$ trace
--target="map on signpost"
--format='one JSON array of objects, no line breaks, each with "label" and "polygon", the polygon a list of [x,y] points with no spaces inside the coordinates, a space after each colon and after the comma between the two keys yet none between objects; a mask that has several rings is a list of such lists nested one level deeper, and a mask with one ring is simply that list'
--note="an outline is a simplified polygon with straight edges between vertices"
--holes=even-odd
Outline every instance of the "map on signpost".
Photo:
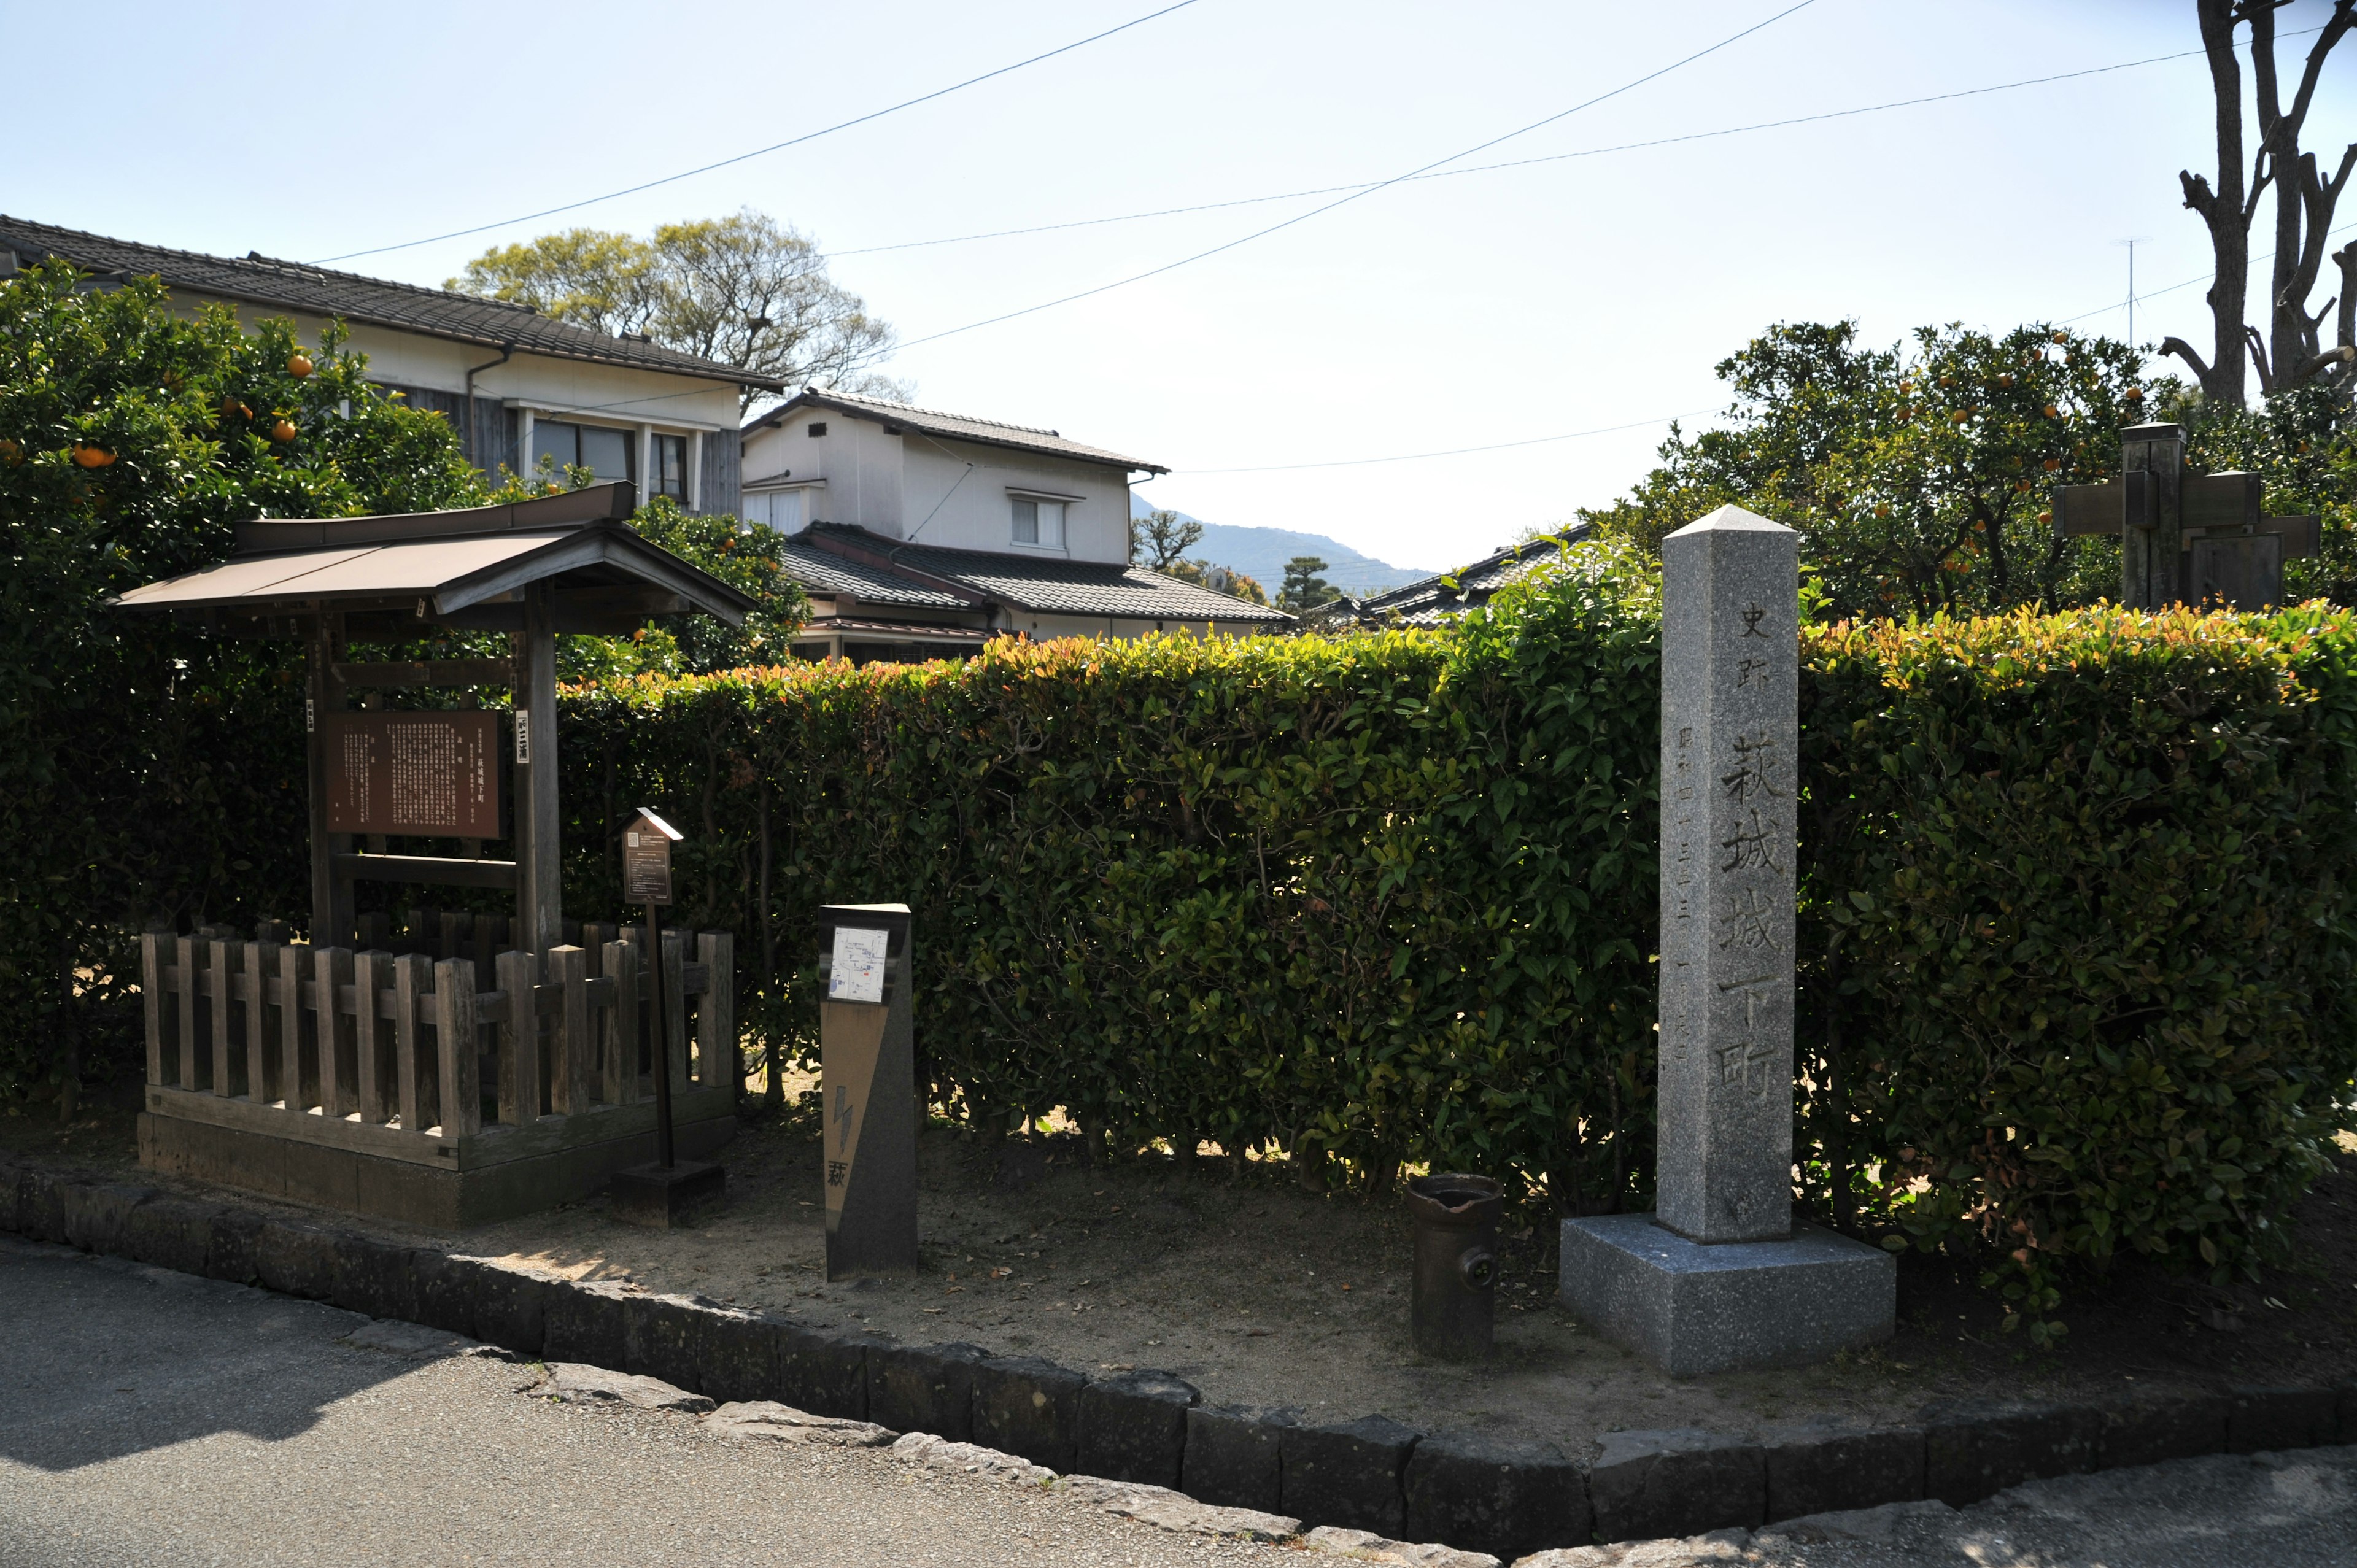
[{"label": "map on signpost", "polygon": [[830,1000],[877,1004],[884,1002],[884,981],[889,933],[885,930],[840,926],[835,928],[828,994]]},{"label": "map on signpost", "polygon": [[498,714],[481,711],[428,712],[331,712],[325,718],[328,831],[336,832],[497,839],[505,837],[499,779]]}]

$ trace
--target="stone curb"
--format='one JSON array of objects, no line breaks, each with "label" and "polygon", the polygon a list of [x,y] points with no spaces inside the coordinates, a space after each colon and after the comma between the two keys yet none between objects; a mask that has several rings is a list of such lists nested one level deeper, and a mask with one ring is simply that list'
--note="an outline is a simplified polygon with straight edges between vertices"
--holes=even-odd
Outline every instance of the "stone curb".
[{"label": "stone curb", "polygon": [[1202,1502],[1393,1538],[1406,1535],[1511,1561],[1550,1548],[1679,1536],[1928,1499],[1960,1508],[2026,1480],[2219,1453],[2247,1453],[2357,1443],[2357,1381],[2328,1388],[2262,1386],[2072,1406],[1944,1405],[1900,1428],[1795,1427],[1756,1440],[1692,1430],[1609,1433],[1597,1459],[1577,1465],[1549,1445],[1505,1445],[1469,1434],[1426,1434],[1375,1415],[1336,1426],[1305,1426],[1294,1410],[1204,1406],[1193,1388],[1165,1373],[1093,1377],[1032,1358],[994,1357],[974,1346],[901,1347],[859,1333],[832,1333],[694,1298],[541,1277],[476,1260],[27,1162],[0,1157],[0,1232],[327,1302],[370,1316],[415,1323],[544,1362],[572,1362],[658,1380],[723,1403],[772,1401],[813,1415],[988,1445],[1059,1473],[1095,1465],[1113,1481],[1173,1489]]}]

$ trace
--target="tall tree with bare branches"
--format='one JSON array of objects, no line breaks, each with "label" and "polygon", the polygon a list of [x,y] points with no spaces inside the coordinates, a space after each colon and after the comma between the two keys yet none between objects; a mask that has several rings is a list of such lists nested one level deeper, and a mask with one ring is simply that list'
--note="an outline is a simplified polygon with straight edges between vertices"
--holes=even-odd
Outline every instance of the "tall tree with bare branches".
[{"label": "tall tree with bare branches", "polygon": [[[2334,208],[2357,164],[2357,143],[2344,150],[2334,176],[2323,177],[2314,153],[2302,153],[2298,142],[2327,56],[2357,22],[2357,0],[2339,0],[2309,49],[2289,108],[2284,108],[2276,57],[2276,16],[2290,0],[2195,0],[2213,89],[2218,166],[2215,185],[2204,175],[2179,171],[2186,206],[2203,219],[2213,247],[2212,347],[2209,357],[2173,335],[2161,347],[2192,367],[2209,402],[2238,407],[2246,403],[2245,355],[2266,393],[2300,384],[2330,367],[2346,373],[2357,350],[2351,348],[2351,283],[2357,274],[2357,249],[2333,257],[2343,274],[2338,347],[2320,351],[2318,328],[2330,305],[2310,316],[2306,303],[2321,270]],[[2246,320],[2250,230],[2262,198],[2272,184],[2276,192],[2276,228],[2266,333]],[[2242,74],[2235,32],[2249,27],[2255,107],[2260,141],[2245,177]]]}]

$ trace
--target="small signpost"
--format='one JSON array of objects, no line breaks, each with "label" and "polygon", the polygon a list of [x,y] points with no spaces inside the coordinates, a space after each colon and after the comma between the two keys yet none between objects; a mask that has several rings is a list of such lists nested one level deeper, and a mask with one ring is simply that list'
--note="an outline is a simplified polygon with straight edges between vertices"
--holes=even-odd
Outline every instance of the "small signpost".
[{"label": "small signpost", "polygon": [[890,1269],[913,1268],[919,1263],[916,1203],[916,1112],[911,1001],[911,916],[906,904],[823,906],[818,913],[826,956],[826,990],[821,1003],[822,1100],[826,1277],[830,1280]]},{"label": "small signpost", "polygon": [[670,847],[683,836],[649,808],[641,807],[625,828],[623,849],[624,899],[646,906],[646,944],[656,1109],[656,1161],[617,1172],[609,1187],[612,1218],[628,1222],[668,1229],[683,1221],[694,1209],[716,1200],[725,1189],[725,1167],[714,1162],[675,1160],[669,1036],[660,910],[673,900]]},{"label": "small signpost", "polygon": [[2268,517],[2262,513],[2262,478],[2251,473],[2195,474],[2185,467],[2183,427],[2160,422],[2122,430],[2122,478],[2105,484],[2060,487],[2053,494],[2053,525],[2066,535],[2104,534],[2123,540],[2122,605],[2148,611],[2183,604],[2255,609],[2282,603],[2284,560],[2315,555],[2320,547],[2320,521],[2315,516]]}]

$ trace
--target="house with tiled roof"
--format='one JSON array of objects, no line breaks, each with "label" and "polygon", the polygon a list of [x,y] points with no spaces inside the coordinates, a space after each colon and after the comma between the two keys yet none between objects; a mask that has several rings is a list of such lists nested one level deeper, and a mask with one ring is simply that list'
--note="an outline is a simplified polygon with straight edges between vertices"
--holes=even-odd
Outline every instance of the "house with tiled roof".
[{"label": "house with tiled roof", "polygon": [[544,455],[563,467],[587,467],[600,481],[630,480],[643,496],[669,495],[693,510],[726,514],[738,510],[740,388],[782,392],[782,384],[727,364],[553,319],[526,306],[261,256],[223,257],[130,242],[0,215],[0,277],[52,257],[69,260],[100,284],[154,274],[183,308],[225,302],[247,319],[290,317],[305,340],[314,342],[330,319],[348,325],[350,347],[367,355],[370,380],[451,421],[471,462],[487,474],[531,472]]},{"label": "house with tiled roof", "polygon": [[1510,546],[1467,565],[1360,599],[1346,596],[1310,611],[1304,618],[1310,626],[1328,628],[1352,624],[1374,628],[1405,627],[1437,628],[1489,601],[1497,592],[1537,568],[1560,559],[1564,549],[1588,537],[1592,525],[1581,521],[1555,532]]},{"label": "house with tiled roof", "polygon": [[957,655],[995,636],[1127,638],[1160,631],[1232,636],[1283,627],[1290,617],[1129,563],[1130,478],[1168,472],[1163,466],[1064,437],[1059,431],[943,413],[874,398],[808,388],[743,428],[743,517],[789,534],[785,558],[815,607],[795,647],[802,657],[907,660]]}]

